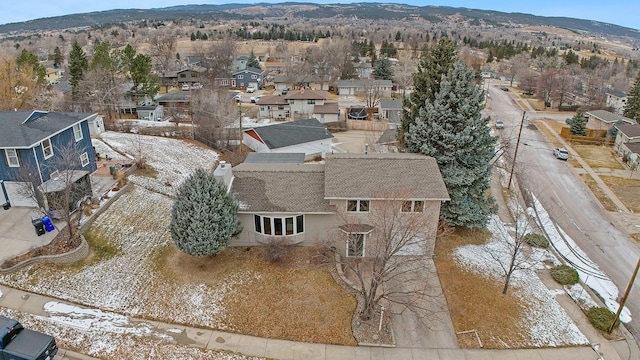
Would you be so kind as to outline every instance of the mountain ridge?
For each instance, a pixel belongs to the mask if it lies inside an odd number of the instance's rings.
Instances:
[[[320,4],[309,2],[282,2],[276,3],[238,4],[234,3],[218,5],[210,4],[194,5],[179,5],[161,8],[147,9],[116,9],[43,18],[0,25],[0,34],[60,30],[79,27],[88,27],[147,20],[162,21],[169,21],[190,19],[203,20],[260,20],[271,17],[281,17],[286,11],[287,17],[314,18],[352,17],[374,20],[401,20],[405,18],[420,18],[432,22],[445,22],[452,16],[461,16],[470,21],[481,21],[496,26],[550,26],[587,34],[626,37],[640,41],[640,30],[598,21],[564,17],[551,17],[522,13],[509,13],[492,10],[485,10],[462,7],[436,6],[432,5],[418,6],[403,4],[380,3]]]

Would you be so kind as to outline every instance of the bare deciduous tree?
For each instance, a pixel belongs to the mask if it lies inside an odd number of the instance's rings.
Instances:
[[[148,38],[152,48],[151,54],[155,61],[154,62],[156,66],[156,71],[164,76],[168,72],[173,69],[173,60],[176,56],[177,40],[175,36],[160,31],[156,31]]]
[[[341,213],[343,223],[339,232],[342,239],[346,239],[347,256],[342,258],[341,263],[347,274],[355,279],[357,289],[363,297],[364,307],[360,315],[363,320],[370,320],[379,304],[391,305],[395,304],[422,315],[428,309],[425,305],[426,299],[433,296],[424,278],[426,271],[424,254],[431,245],[426,238],[436,233],[429,228],[436,225],[429,222],[430,214],[424,203],[399,200],[405,198],[402,191],[384,195],[388,200],[372,201],[368,214],[364,217],[347,213]]]

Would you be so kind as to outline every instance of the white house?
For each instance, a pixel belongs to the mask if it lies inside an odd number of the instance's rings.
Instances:
[[[622,115],[628,99],[627,94],[621,91],[611,89],[606,91],[606,106],[611,108],[614,113]]]
[[[331,103],[325,103],[322,105],[315,105],[312,116],[317,119],[322,123],[338,122],[339,118],[339,108],[338,103],[333,102]]]
[[[331,148],[333,135],[315,118],[308,119],[246,129],[243,132],[243,143],[255,151],[267,153],[304,153],[307,160],[312,159],[316,156],[324,156],[324,154],[331,152]]]

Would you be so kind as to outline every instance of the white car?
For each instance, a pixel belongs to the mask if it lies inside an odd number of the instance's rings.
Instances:
[[[569,154],[567,150],[563,148],[557,148],[553,150],[553,153],[556,158],[562,160],[568,160]]]
[[[255,103],[261,99],[262,97],[262,95],[255,95],[257,96],[253,96],[250,98],[250,102],[252,103]]]
[[[239,93],[234,96],[234,100],[238,102],[242,102],[243,98],[243,93]]]
[[[189,85],[185,83],[185,84],[182,85],[182,91],[188,91],[190,90],[190,86]]]
[[[247,93],[252,93],[256,91],[256,87],[252,85],[249,85],[246,90]]]
[[[502,120],[496,120],[495,124],[495,128],[498,129],[502,129],[504,128],[504,124]]]

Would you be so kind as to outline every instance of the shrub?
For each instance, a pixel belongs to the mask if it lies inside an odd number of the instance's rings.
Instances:
[[[615,317],[615,314],[608,309],[604,307],[592,307],[587,311],[587,315],[592,325],[597,329],[603,331],[608,331],[608,329]],[[613,329],[618,328],[620,324],[617,320]]]
[[[266,261],[273,262],[277,262],[281,261],[287,257],[290,253],[292,249],[292,246],[286,237],[273,237],[268,239],[267,243],[262,246],[262,253],[263,257]]]
[[[560,265],[554,266],[551,270],[551,274],[554,279],[559,283],[563,285],[572,285],[578,283],[579,279],[579,275],[575,269],[567,265]]]
[[[546,237],[540,234],[534,233],[529,233],[524,236],[524,240],[531,246],[541,248],[548,248],[549,246],[549,242]]]

